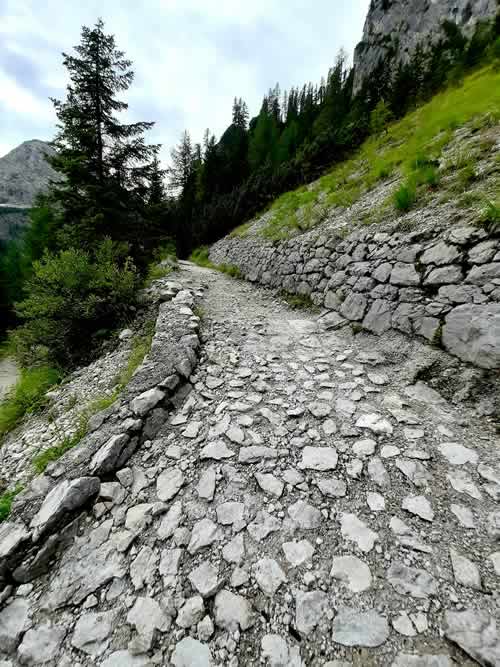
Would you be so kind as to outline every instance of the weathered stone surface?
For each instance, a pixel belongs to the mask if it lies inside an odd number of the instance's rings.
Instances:
[[[468,609],[462,612],[445,611],[443,624],[445,636],[451,641],[457,644],[483,667],[489,667],[500,664],[500,637],[495,619],[486,612],[478,609]]]
[[[157,494],[159,499],[164,502],[168,502],[177,495],[184,483],[184,476],[181,470],[177,468],[172,468],[165,471],[158,477],[157,484]]]
[[[4,607],[0,612],[0,652],[8,654],[14,653],[18,645],[24,632],[30,627],[29,608],[28,602],[24,599],[16,598]]]
[[[128,460],[137,446],[137,440],[130,440],[129,435],[125,433],[111,437],[96,453],[93,458],[90,465],[90,470],[94,475],[103,476],[115,471],[122,467]]]
[[[400,653],[396,658],[390,667],[453,667],[454,664],[450,657],[446,655],[417,655],[405,653]]]
[[[351,292],[343,302],[340,308],[340,312],[346,319],[354,321],[361,321],[365,315],[368,305],[367,299],[362,294],[354,292]]]
[[[107,641],[114,629],[114,622],[116,614],[113,610],[106,612],[89,612],[82,615],[77,621],[71,641],[72,646],[91,656],[96,656],[100,655],[106,650],[108,643]]]
[[[403,286],[415,286],[420,284],[421,280],[420,274],[416,270],[413,264],[397,262],[392,270],[390,278],[390,283],[394,285]]]
[[[387,573],[388,580],[398,593],[405,595],[409,595],[416,598],[425,598],[436,594],[438,590],[438,585],[433,576],[424,570],[408,567],[399,562],[394,562],[390,567]]]
[[[217,537],[217,525],[209,519],[202,519],[195,524],[188,547],[188,551],[192,555],[213,544]]]
[[[338,461],[338,455],[335,448],[327,447],[306,447],[303,449],[302,460],[299,466],[302,469],[306,469],[320,471],[326,471],[335,469]]]
[[[372,550],[378,538],[378,534],[370,529],[369,527],[354,514],[350,513],[344,513],[340,514],[341,532],[344,538],[349,541],[355,542],[360,550],[366,553]]]
[[[34,540],[38,540],[43,535],[53,530],[64,518],[72,513],[98,494],[100,486],[100,480],[96,477],[83,477],[73,480],[66,480],[58,484],[46,497],[39,511],[32,519],[30,526],[34,531]]]
[[[253,575],[259,587],[266,596],[273,597],[282,584],[287,581],[285,573],[274,559],[264,558],[257,561],[253,568]]]
[[[217,591],[219,583],[218,578],[218,568],[213,565],[208,561],[205,561],[191,572],[188,578],[193,587],[203,598],[210,597]]]
[[[212,667],[213,663],[211,652],[209,647],[201,642],[190,637],[186,637],[178,642],[171,657],[171,663],[176,667]]]
[[[323,591],[315,590],[316,591],[306,592],[298,591],[296,595],[296,600],[295,604],[296,608],[295,622],[297,630],[304,636],[309,635],[324,618],[329,605],[328,601],[328,597]]]
[[[41,665],[53,661],[56,657],[67,630],[62,627],[49,624],[45,624],[29,630],[24,636],[23,640],[18,649],[18,657],[21,664],[31,666]]]
[[[15,552],[19,545],[30,537],[30,533],[27,529],[24,524],[5,521],[0,524],[0,559],[4,558]]]
[[[372,582],[372,578],[369,566],[358,558],[354,556],[341,556],[333,558],[332,567],[330,576],[344,583],[351,592],[358,593],[370,588]]]
[[[333,622],[332,633],[332,638],[334,642],[347,646],[376,647],[381,645],[389,638],[389,627],[386,619],[378,614],[375,610],[361,611],[351,608],[343,607],[338,610],[338,613]]]
[[[319,527],[322,519],[321,512],[316,508],[302,500],[298,500],[297,502],[289,506],[288,513],[291,519],[302,529],[311,530]]]
[[[479,367],[492,369],[500,367],[500,304],[490,304],[481,305],[465,304],[454,308],[446,317],[442,335],[442,341],[445,348],[452,354]]]
[[[222,590],[216,595],[214,604],[215,620],[216,625],[221,628],[233,632],[240,630],[246,630],[252,626],[254,621],[251,605],[244,597],[234,594],[226,590]]]
[[[130,406],[133,412],[140,417],[144,417],[148,413],[162,401],[165,396],[164,392],[157,388],[146,391],[132,401]]]
[[[284,483],[273,475],[271,474],[255,473],[255,477],[261,489],[267,493],[274,496],[278,498],[282,495],[284,487]]]

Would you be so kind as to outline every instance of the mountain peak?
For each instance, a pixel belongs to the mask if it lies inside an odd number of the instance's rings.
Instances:
[[[37,194],[46,189],[50,180],[57,178],[57,174],[47,162],[46,157],[55,154],[55,149],[48,143],[38,139],[32,139],[23,142],[0,159],[0,205],[21,206],[31,206]]]

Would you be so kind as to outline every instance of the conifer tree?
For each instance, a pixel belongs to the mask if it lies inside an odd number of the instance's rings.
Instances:
[[[150,122],[121,123],[117,116],[129,106],[117,96],[129,88],[134,78],[131,63],[117,47],[113,36],[105,34],[103,21],[99,20],[93,28],[82,27],[80,44],[74,48],[74,55],[63,54],[63,61],[70,78],[65,101],[52,99],[58,120],[58,132],[54,142],[58,152],[51,160],[53,166],[64,178],[52,186],[52,199],[62,212],[64,245],[91,247],[105,236],[123,240],[134,237],[134,227],[144,203],[141,198],[145,191],[144,182],[150,164],[158,147],[145,144],[144,133],[154,125]]]

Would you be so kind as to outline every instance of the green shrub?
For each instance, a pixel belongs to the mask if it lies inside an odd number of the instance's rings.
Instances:
[[[92,255],[85,251],[74,249],[62,251],[55,255],[46,253],[43,259],[34,263],[32,278],[27,282],[27,297],[16,306],[17,315],[25,322],[13,335],[18,358],[25,363],[44,355],[62,365],[69,365],[92,348],[96,332],[115,328],[128,312],[130,304],[134,302],[138,280],[135,268],[123,247],[118,247],[109,240],[105,240]]]
[[[243,278],[240,270],[238,266],[223,263],[215,266],[216,270],[221,272],[234,278]]]
[[[481,211],[479,222],[485,229],[491,233],[496,232],[500,232],[500,203],[495,202],[490,200],[486,200],[484,206]]]
[[[307,310],[315,312],[319,312],[319,308],[314,304],[309,295],[293,294],[282,290],[281,295],[283,299],[291,308],[301,310]]]
[[[402,212],[405,212],[411,209],[416,199],[416,190],[414,185],[410,183],[403,183],[395,192],[393,196],[396,209]]]
[[[14,490],[3,493],[0,497],[0,523],[7,519],[11,511],[12,504],[15,498],[23,489],[22,485],[17,485]]]
[[[188,260],[199,266],[207,268],[215,268],[215,265],[210,261],[209,256],[209,250],[208,246],[201,246],[193,251]]]
[[[64,436],[61,440],[59,444],[49,448],[38,454],[34,457],[32,462],[35,469],[39,474],[43,473],[49,464],[61,458],[65,453],[79,444],[86,434],[88,429],[88,416],[85,411],[80,417],[75,433],[70,436]]]
[[[0,436],[4,435],[15,427],[26,414],[35,412],[43,407],[45,395],[49,389],[60,381],[62,376],[60,371],[52,367],[43,365],[22,371],[20,379],[0,404]]]

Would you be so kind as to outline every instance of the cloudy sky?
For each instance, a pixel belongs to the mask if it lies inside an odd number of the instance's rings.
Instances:
[[[35,138],[49,140],[53,137],[55,119],[49,97],[63,98],[66,78],[60,54],[78,43],[81,25],[93,25],[99,16],[105,20],[107,32],[115,33],[118,45],[134,61],[135,81],[127,96],[132,120],[155,120],[157,125],[150,134],[151,140],[163,144],[162,156],[166,159],[184,129],[189,129],[195,141],[200,141],[207,126],[218,136],[230,122],[233,96],[241,96],[247,101],[252,115],[258,112],[263,94],[278,81],[283,89],[310,81],[317,82],[333,63],[340,46],[350,54],[360,38],[369,0],[140,0],[86,0],[80,3],[57,0],[0,0],[0,157],[24,140]]]

